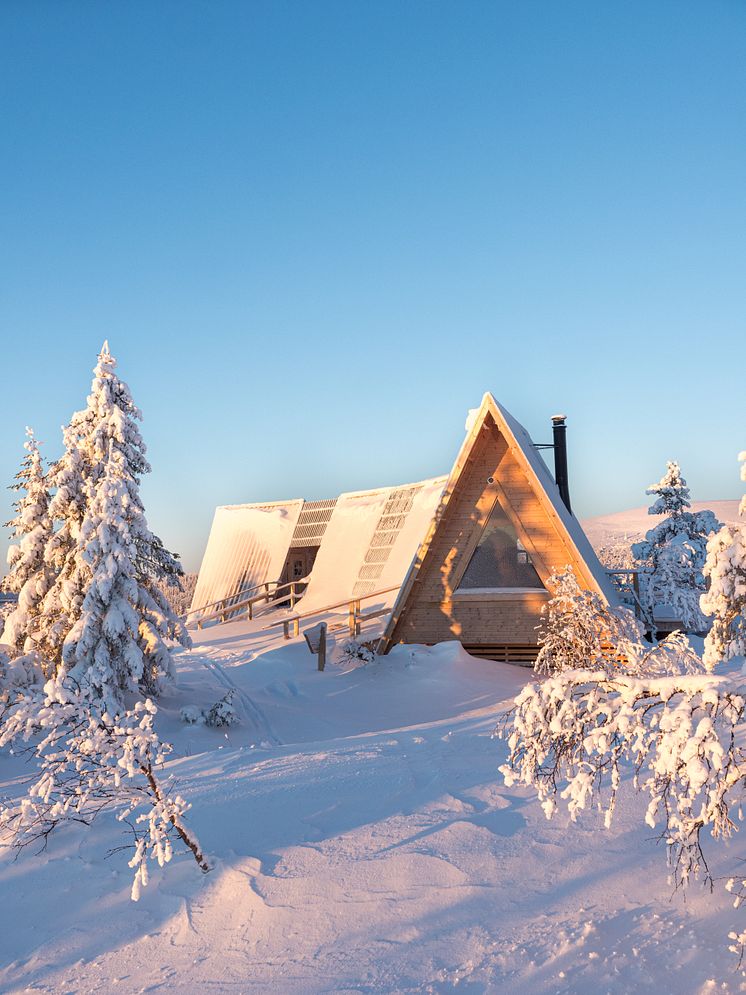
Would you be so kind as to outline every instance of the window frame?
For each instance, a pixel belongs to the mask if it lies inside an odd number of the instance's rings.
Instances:
[[[545,583],[543,564],[540,554],[534,548],[532,543],[521,527],[507,499],[501,501],[502,489],[496,480],[491,483],[489,490],[494,494],[494,500],[491,504],[475,540],[466,546],[452,582],[451,600],[490,600],[496,597],[506,600],[514,599],[518,600],[534,595],[548,595]],[[513,528],[517,541],[525,553],[539,580],[541,587],[495,587],[465,588],[461,586],[463,579],[489,525],[497,506]]]

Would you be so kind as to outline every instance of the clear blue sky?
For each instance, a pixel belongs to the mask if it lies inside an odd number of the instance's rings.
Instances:
[[[52,458],[60,453],[60,425],[84,402],[99,345],[106,336],[140,407],[154,471],[143,488],[151,526],[196,569],[216,504],[296,496],[313,498],[446,472],[461,442],[465,414],[489,388],[539,441],[549,440],[549,417],[559,409],[569,415],[570,475],[575,508],[581,517],[643,504],[645,485],[660,476],[666,458],[679,458],[697,499],[740,495],[736,456],[746,445],[746,5],[742,1],[508,2],[97,2],[5,0],[0,7],[0,327],[2,345],[0,477],[9,483],[21,457],[24,425],[34,425]],[[1,513],[9,516],[10,493],[3,491]]]

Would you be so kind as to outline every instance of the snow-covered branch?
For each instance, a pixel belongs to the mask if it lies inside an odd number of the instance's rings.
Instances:
[[[19,849],[38,844],[45,847],[48,837],[61,823],[75,821],[89,824],[104,810],[114,810],[118,819],[132,827],[135,851],[129,866],[136,869],[131,898],[138,900],[142,886],[148,883],[148,861],[155,860],[161,866],[171,860],[175,839],[186,845],[203,872],[210,868],[195,836],[183,820],[189,806],[168,781],[162,781],[157,773],[171,747],[160,740],[152,725],[157,709],[151,700],[137,701],[132,709],[113,716],[69,677],[51,679],[42,687],[6,690],[0,699],[0,747],[7,746],[17,752],[27,749],[38,762],[38,777],[21,801],[0,804],[0,826],[8,833],[11,845]]]
[[[554,595],[543,608],[538,640],[540,648],[535,666],[537,673],[553,674],[567,669],[602,670],[610,674],[618,674],[621,668],[628,674],[655,676],[667,674],[695,673],[702,671],[702,662],[682,633],[676,631],[654,647],[645,640],[643,626],[630,609],[620,606],[611,607],[595,593],[580,586],[570,565],[560,572],[555,572],[547,582]]]
[[[634,765],[637,787],[650,797],[645,820],[650,827],[660,826],[661,836],[667,843],[677,882],[685,884],[706,867],[700,844],[701,831],[708,827],[714,837],[728,837],[732,831],[731,807],[741,801],[746,781],[746,759],[735,743],[735,728],[743,717],[746,704],[729,679],[708,674],[655,677],[637,677],[579,670],[567,671],[537,684],[530,684],[521,692],[498,731],[507,738],[510,752],[507,763],[500,768],[508,785],[521,783],[535,788],[548,818],[556,812],[558,796],[566,801],[572,820],[594,801],[605,811],[606,826],[610,825],[625,761]]]

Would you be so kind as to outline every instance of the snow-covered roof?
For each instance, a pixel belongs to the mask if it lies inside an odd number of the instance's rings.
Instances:
[[[351,597],[363,597],[372,593],[401,585],[414,558],[440,501],[446,476],[423,481],[366,491],[345,493],[337,499],[312,570],[309,584],[303,599],[303,611],[315,610]],[[380,598],[381,606],[393,604],[396,591]]]
[[[304,596],[304,610],[323,607],[345,599],[400,586],[412,562],[437,507],[447,478],[442,477],[370,490],[344,493],[327,501],[305,502],[302,498],[268,503],[224,506],[217,507],[192,602],[193,610],[236,595],[260,584],[279,580],[290,548],[316,544],[319,549]],[[395,590],[382,599],[382,606],[394,604]],[[306,514],[313,524],[304,525]]]
[[[207,606],[269,581],[277,581],[283,569],[292,537],[304,503],[302,498],[282,502],[221,506],[216,509],[192,602],[193,609]]]

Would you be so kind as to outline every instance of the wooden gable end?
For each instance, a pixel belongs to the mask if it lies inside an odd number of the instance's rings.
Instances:
[[[553,571],[570,563],[582,585],[592,587],[586,568],[576,552],[556,514],[549,514],[530,475],[520,464],[491,414],[487,414],[470,450],[437,525],[421,554],[422,558],[390,636],[389,644],[401,642],[433,643],[456,638],[468,647],[489,646],[535,646],[542,607],[549,597],[547,590],[459,590],[459,584],[497,500],[510,520],[545,586]]]

